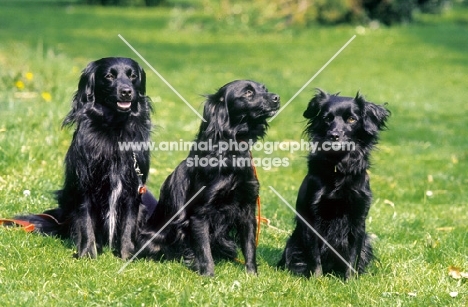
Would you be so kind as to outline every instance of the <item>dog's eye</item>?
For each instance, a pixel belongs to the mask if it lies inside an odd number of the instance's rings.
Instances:
[[[109,80],[114,80],[115,78],[113,74],[109,73],[105,75],[105,78]]]
[[[329,114],[328,115],[324,115],[323,117],[324,121],[328,123],[332,121],[333,121],[333,115]]]
[[[137,74],[133,73],[130,73],[132,74],[128,77],[132,80],[134,80],[138,78]]]
[[[352,124],[356,122],[357,120],[355,117],[351,116],[349,118],[348,116],[347,123]]]

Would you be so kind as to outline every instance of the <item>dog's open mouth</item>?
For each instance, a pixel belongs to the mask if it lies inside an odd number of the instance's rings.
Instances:
[[[126,110],[130,109],[131,105],[131,102],[117,102],[117,104],[118,108],[122,110]]]

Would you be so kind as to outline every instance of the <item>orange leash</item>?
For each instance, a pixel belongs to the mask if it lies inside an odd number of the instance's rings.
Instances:
[[[26,221],[13,219],[0,219],[0,225],[11,226],[18,226],[25,230],[26,232],[30,232],[34,231],[35,227],[34,224],[30,223]]]
[[[257,219],[257,229],[255,241],[256,246],[258,246],[259,242],[260,230],[261,221],[263,220],[261,216],[261,204],[260,197],[258,194],[256,202],[257,204],[257,212],[258,210]],[[255,179],[258,181],[259,181],[257,172],[255,164],[254,165],[252,154],[250,150],[250,155],[251,159],[252,167]]]
[[[257,228],[255,242],[255,246],[257,247],[259,243],[260,229],[260,225],[262,221],[269,221],[265,218],[261,218],[261,207],[260,196],[258,195],[256,200],[258,213],[257,216]],[[258,182],[258,176],[257,172],[256,167],[253,161],[252,153],[250,151],[251,162],[254,175],[255,178]],[[237,257],[233,259],[238,263],[245,264],[244,260],[239,259]]]

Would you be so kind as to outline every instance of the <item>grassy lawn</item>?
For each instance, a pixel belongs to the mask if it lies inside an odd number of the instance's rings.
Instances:
[[[80,72],[89,61],[106,56],[127,56],[143,63],[117,36],[122,34],[197,110],[202,111],[203,94],[211,93],[233,79],[252,79],[266,84],[270,91],[280,93],[284,105],[354,34],[355,39],[272,123],[265,141],[300,141],[305,123],[301,116],[316,87],[350,96],[360,90],[369,101],[387,103],[392,113],[388,131],[383,132],[378,151],[374,151],[371,178],[374,200],[367,223],[369,231],[377,237],[374,246],[379,260],[371,265],[369,273],[346,283],[331,276],[307,280],[275,269],[286,240],[293,227],[293,214],[268,187],[272,185],[289,203],[294,204],[298,188],[306,171],[305,152],[254,152],[258,158],[274,157],[287,158],[290,166],[258,170],[261,184],[262,212],[274,228],[263,225],[258,251],[259,277],[247,276],[240,264],[228,262],[217,263],[215,278],[202,278],[176,262],[159,263],[143,260],[132,262],[121,275],[117,273],[124,263],[107,250],[96,260],[75,260],[73,243],[27,233],[19,229],[0,228],[0,306],[200,306],[464,306],[468,304],[468,284],[466,279],[452,279],[447,272],[451,265],[468,272],[468,182],[467,91],[468,59],[468,9],[457,8],[439,16],[418,16],[416,24],[376,29],[346,26],[283,30],[278,33],[269,29],[230,26],[216,17],[188,5],[150,9],[83,7],[74,5],[26,2],[0,1],[0,218],[28,212],[38,212],[56,206],[50,192],[61,187],[64,157],[73,131],[60,129],[61,122],[68,111]],[[155,105],[153,140],[157,142],[192,140],[199,125],[199,118],[144,64],[147,73],[148,93]],[[153,151],[149,188],[157,193],[162,182],[185,156],[187,152]]]

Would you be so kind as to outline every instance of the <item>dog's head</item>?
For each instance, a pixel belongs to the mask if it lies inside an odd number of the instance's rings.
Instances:
[[[144,70],[133,60],[129,58],[110,57],[105,58],[89,63],[83,71],[79,81],[78,88],[73,100],[72,109],[64,121],[64,125],[71,124],[78,122],[83,114],[100,116],[104,116],[110,120],[127,116],[130,114],[138,114],[143,108],[146,109],[151,106],[147,105],[148,101],[145,95],[146,89],[146,76]]]
[[[358,146],[371,148],[377,142],[378,132],[386,128],[386,122],[391,112],[384,107],[365,100],[359,93],[354,97],[344,97],[337,94],[331,95],[319,90],[317,94],[313,97],[303,115],[308,121],[305,132],[309,137],[312,140],[322,144],[326,142],[337,145],[351,142]],[[330,150],[330,153],[346,151],[345,148],[353,148],[346,146],[336,146],[337,150]]]
[[[279,95],[273,93],[269,93],[265,86],[257,82],[246,80],[237,80],[229,83],[220,88],[215,94],[208,95],[205,103],[203,116],[206,122],[202,122],[198,137],[209,138],[216,140],[228,139],[239,140],[251,140],[255,141],[264,136],[268,127],[267,119],[273,116],[278,111],[280,104],[280,99]]]

